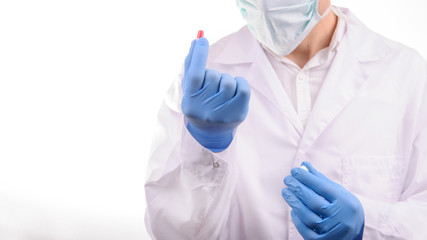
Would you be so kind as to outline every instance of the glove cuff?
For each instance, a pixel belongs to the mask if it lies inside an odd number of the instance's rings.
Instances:
[[[362,240],[363,239],[364,225],[364,221],[362,225],[362,226],[358,234],[354,239],[355,240]]]
[[[233,139],[233,130],[229,131],[221,132],[217,131],[215,132],[211,132],[207,133],[195,127],[188,120],[187,127],[187,128],[191,135],[203,146],[213,152],[219,152],[223,151],[228,148],[228,147],[231,143]]]

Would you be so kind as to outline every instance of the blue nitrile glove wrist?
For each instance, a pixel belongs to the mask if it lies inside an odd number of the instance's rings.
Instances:
[[[364,220],[361,228],[361,230],[360,228],[358,235],[353,239],[356,240],[362,240],[363,239],[364,225]]]
[[[250,95],[250,88],[246,80],[241,77],[234,78],[228,74],[221,73],[215,70],[210,69],[206,69],[206,65],[209,48],[209,44],[206,38],[202,38],[193,41],[189,53],[186,58],[184,76],[182,80],[183,97],[181,107],[187,121],[187,129],[196,140],[204,147],[214,152],[224,151],[230,145],[233,139],[233,134],[237,127],[246,117],[248,112]]]
[[[291,214],[293,222],[297,229],[304,239],[317,239],[321,240],[338,239],[344,239],[359,240],[363,238],[364,220],[364,210],[359,200],[350,192],[340,185],[332,181],[319,172],[308,162],[302,163],[309,171],[304,170],[300,168],[294,168],[290,171],[292,175],[286,177],[284,181],[288,188],[282,189],[282,196],[292,209]]]
[[[189,121],[187,125],[187,129],[191,134],[201,145],[210,150],[213,152],[219,152],[225,150],[231,143],[233,139],[233,131],[219,132],[206,132],[192,125],[190,121]]]

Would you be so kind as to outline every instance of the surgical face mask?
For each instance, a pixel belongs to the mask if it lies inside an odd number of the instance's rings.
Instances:
[[[243,17],[247,22],[249,29],[257,40],[279,56],[284,56],[289,54],[296,49],[298,45],[302,42],[320,20],[329,13],[331,7],[329,7],[322,16],[317,12],[318,0],[236,0],[238,6]]]

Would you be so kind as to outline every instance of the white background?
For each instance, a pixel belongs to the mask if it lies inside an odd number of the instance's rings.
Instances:
[[[168,87],[178,73],[192,40],[199,29],[203,29],[211,43],[245,25],[233,0],[162,0],[120,0],[12,1],[0,0],[0,239],[15,240],[39,240],[148,239],[143,222],[145,203],[143,187],[146,176],[146,167],[157,110]],[[347,1],[332,1],[335,5],[348,7],[373,30],[416,49],[427,59],[426,0],[369,0]]]

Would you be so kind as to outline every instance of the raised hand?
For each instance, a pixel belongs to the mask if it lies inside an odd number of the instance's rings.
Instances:
[[[185,61],[185,69],[184,76],[182,81],[183,95],[181,106],[183,113],[188,121],[187,128],[194,138],[204,147],[214,152],[223,151],[229,146],[233,138],[233,132],[237,127],[246,117],[248,112],[250,95],[250,88],[246,80],[241,77],[234,78],[230,75],[206,68],[207,59],[209,50],[209,41],[205,38],[201,38],[192,42],[190,50]]]

